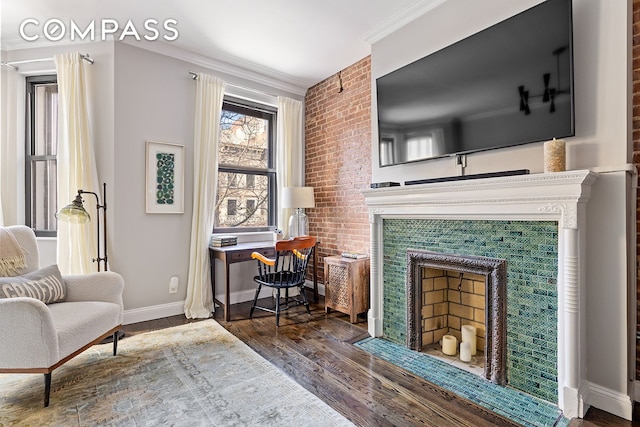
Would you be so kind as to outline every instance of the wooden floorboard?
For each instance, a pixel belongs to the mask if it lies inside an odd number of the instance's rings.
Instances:
[[[348,315],[333,311],[326,315],[322,303],[313,306],[310,316],[302,307],[294,308],[281,316],[280,327],[276,329],[274,314],[258,311],[249,319],[249,303],[231,306],[231,322],[222,321],[222,310],[217,310],[214,317],[225,328],[290,377],[358,426],[478,426],[513,426],[517,424],[485,409],[352,345],[352,343],[367,336],[366,320],[356,324],[350,324]],[[603,426],[640,427],[640,423],[627,421],[602,411],[590,408],[584,420],[572,420],[570,427],[592,427]],[[128,325],[123,328],[128,336],[191,322],[182,315]]]

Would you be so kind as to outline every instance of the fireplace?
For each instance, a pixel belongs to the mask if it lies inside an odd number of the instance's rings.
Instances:
[[[506,384],[506,275],[506,260],[475,256],[467,256],[409,249],[407,255],[407,347],[421,352],[425,346],[439,342],[445,334],[453,334],[458,342],[462,342],[462,327],[466,325],[471,326],[482,333],[475,337],[479,343],[479,350],[484,359],[483,373],[484,377],[495,383],[502,385]],[[458,278],[450,275],[458,272]],[[471,279],[464,279],[466,273]],[[450,282],[454,282],[453,289]]]
[[[497,287],[487,288],[490,315],[486,315],[488,369],[484,375],[498,384],[502,383],[557,404],[567,417],[583,416],[586,410],[583,397],[586,381],[584,351],[585,322],[584,265],[579,262],[584,256],[586,203],[597,174],[587,171],[570,171],[551,174],[541,174],[383,188],[363,191],[370,215],[371,233],[371,308],[368,314],[369,333],[416,349],[422,337],[410,325],[417,322],[417,315],[408,307],[415,304],[415,287],[408,285],[408,276],[420,271],[409,260],[408,250],[435,252],[446,258],[449,254],[507,260],[506,291]],[[483,265],[480,274],[492,279],[501,274]],[[460,268],[454,265],[442,269],[457,272]],[[499,320],[502,312],[506,312],[506,322]],[[528,349],[529,345],[539,346],[534,352]],[[422,255],[418,255],[418,267],[422,264]]]

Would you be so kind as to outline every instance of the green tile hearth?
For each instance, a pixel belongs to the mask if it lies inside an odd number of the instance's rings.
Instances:
[[[527,427],[535,427],[568,426],[569,420],[565,418],[559,408],[553,404],[509,387],[505,387],[494,384],[481,377],[460,369],[430,356],[380,338],[367,338],[354,344],[360,348],[376,356],[402,368],[426,380],[520,424]]]
[[[384,303],[383,333],[386,340],[402,345],[406,345],[406,252],[408,248],[462,255],[482,256],[507,260],[507,373],[509,386],[557,405],[557,325],[558,223],[554,221],[502,221],[411,219],[383,219],[383,257]]]

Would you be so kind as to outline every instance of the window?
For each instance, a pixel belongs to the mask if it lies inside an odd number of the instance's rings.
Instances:
[[[246,175],[246,184],[245,188],[248,189],[253,189],[255,186],[255,175]]]
[[[237,215],[237,200],[233,199],[228,199],[227,202],[227,216],[233,216]]]
[[[246,202],[246,207],[247,213],[252,213],[256,208],[256,201],[252,199],[248,199]]]
[[[33,76],[26,79],[27,98],[26,119],[26,140],[25,191],[25,214],[26,224],[35,230],[37,236],[55,236],[57,229],[55,214],[57,210],[57,142],[58,130],[58,90],[56,76]]]
[[[220,130],[219,155],[218,190],[214,231],[219,232],[273,230],[276,225],[275,197],[276,191],[275,150],[276,110],[262,105],[256,105],[229,99],[225,99],[222,110]]]
[[[407,156],[406,154],[407,161],[413,161],[418,160],[437,155],[437,151],[435,154],[433,148],[433,139],[431,135],[423,135],[415,137],[409,137],[407,140]]]

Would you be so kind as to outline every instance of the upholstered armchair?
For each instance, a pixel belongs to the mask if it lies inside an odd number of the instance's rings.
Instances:
[[[115,272],[105,272],[71,276],[62,276],[55,265],[40,269],[38,250],[34,232],[26,226],[11,226],[6,228],[24,252],[26,267],[19,268],[12,274],[0,277],[0,358],[0,373],[43,373],[45,381],[44,406],[48,406],[52,371],[91,346],[112,335],[114,357],[117,350],[117,332],[123,321],[123,278]]]

